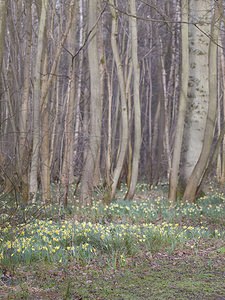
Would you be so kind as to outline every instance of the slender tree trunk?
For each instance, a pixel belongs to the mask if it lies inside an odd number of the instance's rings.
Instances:
[[[133,124],[134,114],[132,102],[131,87],[133,83],[132,81],[133,77],[133,66],[132,59],[130,62],[130,42],[127,42],[127,47],[126,53],[127,51],[125,62],[124,70],[124,74],[126,89],[127,106],[128,116],[128,144],[127,155],[125,161],[123,170],[126,177],[127,186],[129,191],[131,183],[132,169],[133,154],[133,150],[132,145],[134,132],[133,131]],[[126,194],[125,198],[128,195]]]
[[[113,95],[112,90],[112,86],[113,70],[111,77],[107,68],[107,65],[105,65],[106,71],[107,84],[108,92],[108,113],[107,132],[107,144],[106,163],[106,180],[107,188],[110,189],[111,185],[111,177],[112,157],[112,101]],[[112,65],[112,69],[114,68]]]
[[[55,100],[52,102],[51,109],[51,114],[54,115],[54,118],[52,122],[51,138],[50,142],[49,157],[49,163],[51,170],[54,166],[54,159],[55,159],[58,148],[57,145],[57,125],[59,121],[59,83],[60,82],[56,81],[53,83],[53,87],[52,98]]]
[[[2,102],[4,89],[3,86],[3,82],[1,74],[2,74],[3,65],[3,61],[5,44],[5,40],[6,24],[6,20],[7,10],[8,0],[0,0],[0,101],[1,122],[5,117],[5,110]],[[7,125],[7,118],[6,121],[3,123],[6,123],[6,124],[1,125],[2,129],[2,132],[4,132],[4,128],[7,128],[3,126],[3,125]],[[1,152],[3,150],[1,146]],[[2,147],[2,142],[1,145]]]
[[[6,21],[7,8],[8,0],[0,0],[0,72],[2,69],[2,65],[4,49],[4,39],[5,35]]]
[[[48,0],[42,0],[40,21],[39,26],[38,38],[38,42],[36,58],[34,73],[34,80],[33,103],[33,139],[32,152],[31,165],[30,176],[29,189],[31,200],[35,200],[38,188],[38,181],[37,179],[39,163],[40,136],[40,108],[41,86],[41,72],[43,56],[44,41],[46,21],[47,18]]]
[[[51,197],[50,190],[50,135],[49,114],[49,110],[48,97],[46,96],[45,98],[41,97],[41,131],[41,142],[40,140],[41,145],[40,150],[41,148],[40,155],[40,163],[41,183],[42,191],[41,195],[42,197],[42,201],[45,203],[49,202],[49,201]],[[47,52],[45,52],[45,57],[42,70],[45,75],[47,72],[47,62],[49,57]],[[42,80],[42,86],[47,83],[46,82],[45,76]]]
[[[171,168],[171,156],[170,152],[169,133],[169,119],[168,114],[169,116],[168,109],[168,103],[169,103],[167,87],[167,82],[166,78],[167,76],[165,66],[163,51],[163,45],[161,37],[159,38],[160,46],[160,52],[161,70],[162,84],[164,111],[164,120],[165,124],[164,131],[163,137],[164,135],[164,146],[167,156],[168,166],[168,170],[172,169]]]
[[[123,70],[118,48],[117,41],[118,18],[117,13],[114,7],[114,0],[109,0],[111,5],[112,21],[111,44],[114,58],[117,70],[118,79],[119,83],[121,100],[121,105],[122,127],[122,133],[120,139],[120,148],[118,157],[115,168],[113,174],[112,184],[111,191],[111,199],[113,199],[115,195],[118,183],[124,163],[125,157],[127,151],[128,139],[128,123],[127,110],[126,87],[124,77]]]
[[[68,199],[67,199],[69,191],[69,185],[73,182],[74,178],[74,166],[73,162],[74,138],[75,116],[75,101],[76,103],[75,94],[75,61],[72,57],[69,68],[69,80],[67,92],[66,111],[64,129],[64,153],[62,167],[62,182],[64,189],[64,206],[67,206]],[[74,52],[75,46],[74,41],[74,37],[76,34],[76,19],[74,15],[72,23],[68,37],[68,45],[71,53]],[[74,13],[76,10],[76,6],[74,6]]]
[[[217,169],[217,177],[220,183],[223,184],[225,183],[225,138],[223,138],[221,148],[221,154],[220,152],[218,156]],[[225,61],[224,56],[223,49],[220,49],[220,53],[221,77],[220,76],[222,83],[221,81],[222,90],[223,88],[222,95],[222,101],[223,113],[220,114],[223,116],[223,120],[225,120],[225,91],[224,93],[225,87]],[[218,123],[221,122],[221,117],[218,121]],[[219,102],[218,106],[220,104]]]
[[[137,29],[137,25],[136,18],[130,18],[131,36],[132,54],[133,76],[134,80],[133,87],[133,92],[134,114],[134,128],[135,132],[134,141],[134,149],[132,159],[132,165],[131,178],[128,192],[126,196],[127,199],[132,199],[134,195],[138,177],[139,165],[140,156],[141,140],[142,140],[141,133],[141,121],[140,98],[140,91],[139,93],[140,85],[140,68],[138,60],[138,44]],[[136,0],[130,0],[130,11],[132,15],[136,15]]]
[[[90,110],[90,133],[87,154],[84,164],[84,168],[82,173],[81,192],[81,198],[82,204],[88,204],[91,202],[91,198],[94,184],[94,178],[97,165],[95,165],[99,163],[99,155],[101,139],[101,132],[102,110],[101,92],[100,79],[99,56],[98,52],[97,31],[96,23],[97,19],[98,4],[98,0],[89,0],[88,19],[89,23],[90,41],[88,47],[88,53],[90,76],[90,89],[91,93]]]
[[[182,20],[181,31],[181,38],[182,40],[181,45],[182,49],[181,60],[181,86],[179,104],[179,108],[176,129],[174,147],[173,155],[172,160],[172,166],[170,171],[169,184],[169,200],[174,202],[176,200],[177,192],[178,179],[181,151],[183,136],[185,118],[187,102],[188,79],[189,73],[188,67],[189,65],[189,59],[188,36],[188,10],[189,12],[188,4],[188,0],[182,0],[181,5],[182,16],[181,20]]]
[[[25,56],[23,86],[21,109],[19,117],[19,159],[23,161],[24,155],[24,151],[26,156],[27,155],[28,145],[27,138],[28,132],[28,124],[29,102],[30,82],[31,64],[32,32],[32,21],[31,2],[27,1],[29,2],[26,2],[26,17],[27,15],[26,21],[27,19],[26,28],[26,41]]]
[[[30,86],[31,64],[32,35],[32,21],[31,2],[27,0],[26,5],[26,38],[24,70],[23,85],[23,89],[21,103],[21,109],[19,115],[19,124],[18,147],[18,165],[21,183],[21,190],[23,197],[23,201],[26,202],[29,200],[29,193],[28,186],[29,182],[28,175],[28,168],[30,161],[30,146],[28,140],[28,130],[29,108]]]
[[[78,60],[79,60],[77,74],[78,79],[77,80],[77,86],[76,93],[77,91],[76,98],[77,98],[75,110],[75,124],[74,145],[74,156],[76,160],[78,156],[79,146],[79,141],[81,133],[80,131],[81,125],[81,113],[80,109],[82,97],[83,95],[82,91],[83,81],[84,58],[84,54],[83,50],[81,50]],[[84,5],[84,0],[79,0],[79,49],[82,49],[83,42],[84,38],[84,10],[85,12]],[[79,182],[81,178],[78,178],[77,182]]]

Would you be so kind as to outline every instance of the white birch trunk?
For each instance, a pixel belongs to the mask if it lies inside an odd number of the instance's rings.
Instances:
[[[192,172],[199,158],[202,148],[208,108],[209,96],[209,81],[208,62],[209,40],[210,29],[211,11],[211,0],[190,0],[189,3],[189,50],[189,73],[187,115],[184,132],[184,139],[182,155],[181,182],[181,186],[185,187]]]
[[[212,19],[211,28],[211,35],[209,43],[208,62],[209,70],[208,68],[209,88],[209,101],[207,117],[206,124],[204,131],[203,145],[201,151],[199,159],[188,181],[183,198],[186,201],[193,202],[196,196],[198,188],[201,184],[201,182],[207,167],[213,140],[215,127],[216,123],[217,109],[217,45],[220,28],[220,23],[222,11],[221,9],[222,5],[222,1],[220,0],[215,5],[215,11]]]

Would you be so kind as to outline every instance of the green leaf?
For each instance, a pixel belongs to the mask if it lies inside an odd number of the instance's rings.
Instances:
[[[217,250],[217,251],[222,254],[225,254],[225,247],[222,247]]]

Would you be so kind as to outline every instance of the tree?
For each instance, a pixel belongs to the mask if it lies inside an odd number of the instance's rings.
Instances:
[[[68,74],[69,80],[67,89],[66,102],[66,111],[64,123],[64,152],[62,166],[62,171],[61,178],[62,184],[64,188],[64,205],[67,206],[69,187],[69,185],[73,183],[74,179],[74,167],[73,160],[74,144],[75,110],[76,99],[75,90],[75,77],[76,73],[75,64],[75,59],[70,54],[69,63],[69,67]],[[72,2],[71,9],[72,22],[68,36],[68,46],[70,53],[73,53],[76,45],[75,44],[74,37],[76,34],[76,17],[75,13],[77,6]]]
[[[0,72],[2,69],[2,65],[4,49],[4,41],[6,25],[6,21],[7,7],[8,1],[6,0],[0,0]]]
[[[189,9],[188,0],[182,0],[181,3],[181,41],[182,39],[181,46],[181,81],[180,94],[178,115],[177,120],[174,146],[172,162],[172,166],[170,171],[169,184],[169,201],[175,201],[177,196],[177,190],[179,169],[181,153],[183,136],[184,126],[186,111],[187,101],[188,79],[189,54],[188,39],[188,15]]]
[[[29,162],[30,154],[30,145],[28,135],[28,131],[29,111],[30,113],[29,106],[30,91],[31,61],[32,37],[32,19],[31,2],[27,1],[25,6],[26,10],[26,30],[25,49],[23,85],[23,90],[21,100],[21,109],[19,115],[19,127],[18,150],[18,162],[17,162],[21,188],[22,198],[25,203],[29,200],[29,168],[30,160]]]
[[[189,4],[189,72],[187,113],[185,122],[184,135],[181,163],[179,189],[184,190],[188,182],[190,176],[199,158],[201,151],[203,142],[209,98],[208,56],[209,46],[209,40],[211,16],[211,1],[207,0],[201,1],[190,1]]]
[[[216,51],[215,47],[219,28],[219,17],[212,15],[221,13],[225,10],[220,1],[201,0],[142,1],[138,0],[123,1],[119,0],[99,1],[74,0],[56,1],[52,0],[32,1],[0,0],[0,61],[1,65],[0,90],[0,131],[0,165],[1,169],[0,182],[2,191],[14,190],[20,196],[15,199],[22,199],[27,202],[30,190],[34,200],[38,191],[44,203],[54,199],[51,194],[51,183],[58,188],[58,202],[70,200],[69,193],[75,180],[82,204],[89,204],[93,196],[93,191],[102,185],[102,199],[108,202],[115,198],[120,183],[127,183],[126,199],[133,199],[138,180],[147,181],[149,185],[165,180],[170,172],[170,186],[169,199],[174,201],[180,190],[185,200],[193,201],[200,188],[209,168],[209,161],[214,161],[217,153],[222,154],[223,149],[218,146],[223,135],[224,105],[222,99],[224,75],[217,77],[220,94],[216,95]],[[219,163],[221,175],[224,175],[224,153]],[[224,34],[221,29],[221,43],[224,47]],[[214,130],[219,138],[215,144]],[[216,108],[215,98],[219,106],[219,113]],[[215,125],[215,115],[219,116]],[[221,63],[224,57],[222,52]]]
[[[193,202],[195,199],[197,191],[201,184],[201,181],[203,177],[209,162],[210,153],[212,146],[215,128],[216,123],[217,111],[217,47],[219,34],[220,30],[220,26],[222,7],[222,1],[218,1],[215,5],[211,25],[211,31],[209,45],[208,60],[209,70],[208,68],[209,91],[209,101],[207,117],[204,134],[203,143],[200,156],[188,181],[183,198],[184,200]]]
[[[122,170],[124,164],[125,156],[127,151],[128,139],[128,126],[127,105],[126,88],[122,64],[120,56],[117,42],[118,22],[118,15],[115,6],[114,0],[109,0],[111,10],[112,18],[111,44],[112,47],[113,57],[115,61],[117,72],[119,86],[120,90],[121,102],[121,110],[122,126],[120,140],[119,150],[118,157],[113,173],[112,179],[111,194],[111,199],[113,199],[115,195],[117,187]]]
[[[100,78],[100,69],[99,65],[101,61],[98,54],[97,24],[98,0],[89,0],[88,17],[89,25],[88,25],[90,36],[89,44],[88,49],[88,55],[90,70],[90,128],[89,139],[87,147],[87,153],[85,158],[84,156],[84,166],[82,174],[81,189],[81,200],[83,204],[87,204],[91,202],[91,198],[95,180],[95,172],[98,167],[100,150],[101,138],[102,105],[101,91]]]
[[[36,196],[38,189],[38,183],[37,178],[39,162],[40,137],[40,109],[41,87],[41,78],[43,58],[44,41],[45,33],[45,29],[47,17],[48,0],[42,0],[41,5],[41,12],[39,24],[38,39],[38,43],[36,57],[35,67],[34,74],[33,109],[33,135],[32,152],[31,165],[30,178],[29,191],[32,199],[34,200]]]
[[[132,167],[131,176],[129,184],[129,188],[126,197],[128,199],[132,199],[134,195],[138,177],[139,168],[140,152],[142,136],[141,129],[141,122],[140,99],[140,69],[138,59],[138,43],[136,18],[132,17],[130,18],[131,38],[132,57],[133,75],[134,80],[133,85],[133,92],[134,114],[134,128],[135,133],[134,140],[134,148],[132,156]],[[136,16],[136,0],[130,0],[130,11],[131,15]]]

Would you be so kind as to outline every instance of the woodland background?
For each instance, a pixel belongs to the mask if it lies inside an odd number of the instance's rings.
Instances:
[[[224,6],[223,1],[199,0],[131,0],[127,1],[113,0],[40,0],[28,1],[0,0],[0,147],[1,195],[13,194],[17,201],[27,204],[40,198],[45,202],[51,202],[53,182],[59,190],[60,201],[66,205],[71,192],[71,186],[75,187],[81,203],[85,205],[91,203],[94,191],[101,188],[103,200],[108,203],[113,199],[121,182],[127,182],[126,199],[133,199],[137,182],[145,182],[150,186],[169,179],[169,199],[174,201],[178,198],[192,202],[204,189],[204,182],[209,174],[222,184],[225,180],[225,158],[224,121],[225,115]]]

